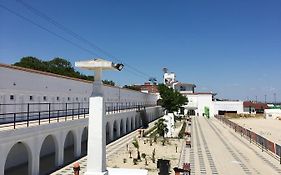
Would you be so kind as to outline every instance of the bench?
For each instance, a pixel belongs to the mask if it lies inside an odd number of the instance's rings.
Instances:
[[[185,134],[187,137],[191,137],[191,132],[187,132],[189,131],[185,132]]]
[[[191,148],[191,141],[190,140],[186,140],[186,146],[187,146]]]

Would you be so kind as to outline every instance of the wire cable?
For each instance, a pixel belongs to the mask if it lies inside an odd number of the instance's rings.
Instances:
[[[80,48],[80,49],[85,51],[89,53],[94,55],[99,56],[97,53],[93,52],[90,50],[83,47],[60,35],[46,28],[39,24],[38,24],[24,16],[10,9],[5,6],[4,7],[1,3],[0,6],[0,7],[17,16],[22,19],[23,19],[36,26],[57,37],[75,46],[76,47]]]
[[[55,26],[61,30],[65,32],[78,40],[83,42],[83,43],[87,44],[100,52],[104,55],[105,55],[113,59],[119,61],[117,62],[122,62],[125,66],[131,69],[139,74],[144,78],[147,80],[148,79],[152,77],[154,77],[147,74],[124,62],[116,57],[112,54],[107,51],[104,50],[97,46],[97,45],[86,39],[80,35],[68,28],[64,25],[58,22],[37,9],[33,7],[29,4],[28,3],[21,0],[16,0],[17,2],[21,4],[30,11],[34,14],[42,18]]]

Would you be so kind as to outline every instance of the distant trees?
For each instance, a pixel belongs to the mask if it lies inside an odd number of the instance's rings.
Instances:
[[[102,82],[105,84],[113,86],[115,86],[115,82],[114,82],[111,80],[103,80]]]
[[[124,85],[123,88],[131,89],[132,90],[141,91],[141,87],[139,86],[132,85],[134,86],[126,85]]]
[[[17,66],[32,69],[41,71],[48,72],[60,75],[62,75],[70,77],[82,79],[90,81],[94,81],[94,76],[89,76],[79,73],[81,72],[75,71],[75,70],[71,63],[67,60],[62,58],[57,57],[49,61],[44,61],[35,57],[29,56],[25,57],[22,57],[20,61],[15,63],[14,65]],[[104,85],[105,84],[108,84],[114,86],[115,86],[115,83],[113,81],[109,80],[103,80]]]
[[[159,84],[158,87],[159,92],[161,97],[160,104],[160,105],[168,111],[168,113],[171,113],[179,110],[180,107],[188,102],[188,99],[177,91],[172,89],[163,84]]]

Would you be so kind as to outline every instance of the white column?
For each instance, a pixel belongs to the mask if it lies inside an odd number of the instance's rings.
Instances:
[[[109,128],[108,132],[109,132],[108,136],[109,136],[108,140],[111,141],[113,140],[113,131],[112,127],[113,129],[113,124],[109,122],[108,123]]]
[[[81,156],[81,150],[82,136],[83,130],[83,129],[78,130],[80,129],[76,129],[75,133],[76,135],[76,140],[75,138],[74,142],[76,141],[75,145],[74,149],[75,147],[75,157],[77,158]],[[82,132],[80,132],[81,130],[82,130]]]
[[[40,155],[40,151],[34,150],[33,150],[31,162],[28,163],[31,163],[31,173],[29,172],[31,175],[39,175],[39,169]]]
[[[40,142],[37,140],[39,139],[35,137],[35,138],[29,141],[27,145],[28,159],[28,170],[29,168],[28,174],[33,175],[39,175],[39,171],[40,155],[40,150],[42,145],[38,145],[38,143],[41,143],[41,144],[44,142]]]
[[[88,144],[88,151],[87,170],[86,175],[107,175],[108,173],[106,169],[106,131],[105,126],[106,128],[105,121],[105,107],[104,102],[102,85],[101,78],[101,70],[97,70],[95,76],[95,81],[93,85],[93,91],[92,95],[89,100],[89,121]]]
[[[0,145],[0,153],[1,157],[0,162],[0,174],[4,174],[5,169],[5,165],[8,154],[9,148],[8,150],[7,146],[5,147],[4,145]]]
[[[65,137],[63,140],[62,137],[63,139],[62,134],[61,132],[59,136],[60,139],[58,141],[58,149],[55,151],[57,151],[56,156],[57,156],[56,161],[56,165],[59,166],[63,165],[64,161],[64,145]]]

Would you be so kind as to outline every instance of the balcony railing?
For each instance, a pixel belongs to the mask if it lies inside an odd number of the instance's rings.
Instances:
[[[28,127],[35,124],[38,125],[55,122],[59,122],[78,119],[88,117],[85,115],[89,114],[89,104],[84,102],[80,103],[33,103],[11,104],[0,104],[0,109],[4,109],[9,112],[0,113],[0,128],[11,128],[15,129],[19,126],[23,126]],[[139,111],[145,107],[156,106],[147,104],[134,102],[134,103],[125,102],[119,103],[121,102],[105,102],[105,106],[106,114],[113,114],[122,112],[133,111]],[[16,112],[12,112],[13,109]]]

